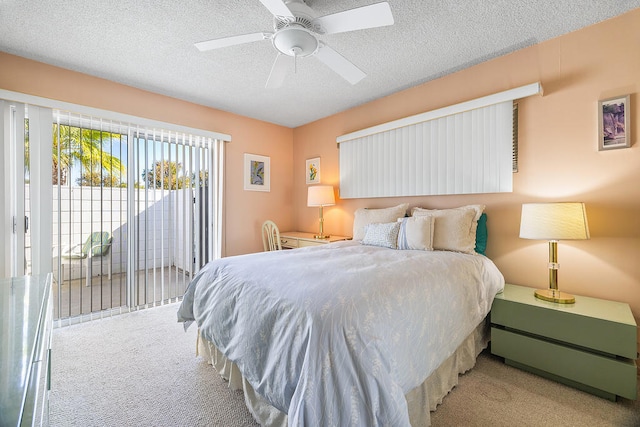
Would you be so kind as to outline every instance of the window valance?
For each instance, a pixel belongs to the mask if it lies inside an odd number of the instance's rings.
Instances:
[[[354,198],[432,195],[507,192],[512,191],[513,119],[513,100],[543,92],[539,82],[529,85],[410,117],[405,118],[341,136],[337,140],[340,145],[340,198]]]

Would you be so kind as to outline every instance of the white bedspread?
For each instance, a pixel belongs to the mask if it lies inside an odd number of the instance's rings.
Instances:
[[[486,316],[496,293],[503,289],[504,278],[494,264],[484,256],[438,251],[403,251],[363,245],[355,241],[345,241],[310,248],[254,254],[220,259],[206,265],[189,285],[178,313],[178,321],[196,321],[204,337],[213,343],[227,358],[236,363],[253,388],[275,407],[288,414],[289,426],[344,425],[361,426],[409,426],[405,394],[423,382],[458,346]]]

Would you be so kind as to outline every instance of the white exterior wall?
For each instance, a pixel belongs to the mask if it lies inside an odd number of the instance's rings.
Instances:
[[[112,274],[120,273],[126,271],[126,255],[128,234],[127,211],[127,188],[78,187],[61,187],[61,197],[59,201],[57,188],[53,187],[53,205],[54,209],[53,226],[54,233],[53,242],[54,257],[59,253],[59,247],[63,251],[73,246],[84,243],[91,232],[98,231],[110,231],[113,236],[111,251]],[[186,258],[191,240],[191,221],[184,221],[185,213],[192,216],[192,206],[176,208],[176,200],[183,201],[187,192],[193,197],[193,189],[168,191],[136,189],[136,200],[133,204],[137,228],[135,234],[138,261],[134,267],[135,270],[151,269],[175,265],[189,271],[191,265]],[[92,267],[92,276],[107,274],[108,257],[94,259]],[[80,278],[80,266],[75,264],[72,269],[72,279]],[[57,275],[58,261],[54,258],[54,270]],[[65,279],[69,278],[68,274],[69,268],[65,268]],[[57,213],[59,207],[61,212],[59,225]],[[57,233],[58,225],[61,231],[59,242]]]

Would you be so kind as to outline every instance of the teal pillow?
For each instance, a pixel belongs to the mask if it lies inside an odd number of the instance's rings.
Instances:
[[[486,223],[487,221],[487,217],[486,213],[482,213],[477,223],[475,251],[480,254],[486,255],[485,251],[486,251],[488,235],[487,227]]]

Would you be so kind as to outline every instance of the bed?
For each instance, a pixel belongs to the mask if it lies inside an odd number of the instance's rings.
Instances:
[[[472,368],[478,354],[487,344],[485,321],[495,295],[504,288],[503,275],[485,255],[461,251],[385,247],[385,242],[399,242],[403,234],[395,224],[396,217],[393,222],[366,224],[364,236],[354,225],[354,240],[286,251],[267,252],[219,259],[207,264],[194,278],[188,287],[178,312],[178,320],[185,323],[185,328],[195,321],[199,327],[200,347],[205,356],[234,387],[243,389],[248,409],[261,424],[298,426],[319,425],[413,426],[429,424],[429,412],[456,383],[458,374]],[[437,243],[438,223],[432,216],[421,232],[428,245]],[[404,229],[405,244],[417,239],[407,238],[407,230],[416,235],[416,227]],[[478,215],[474,214],[474,242]],[[353,223],[360,227],[363,221]]]

